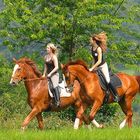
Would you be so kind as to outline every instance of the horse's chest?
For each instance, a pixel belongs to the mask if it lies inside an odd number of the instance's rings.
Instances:
[[[35,103],[35,99],[33,98],[28,98],[28,104],[32,107],[33,107]]]

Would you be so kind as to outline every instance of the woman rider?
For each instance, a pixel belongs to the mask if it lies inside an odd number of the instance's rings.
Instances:
[[[119,101],[118,93],[117,92],[113,85],[111,84],[110,79],[109,73],[108,66],[104,59],[103,54],[106,51],[107,47],[106,43],[107,39],[106,33],[105,32],[101,32],[101,33],[93,35],[94,36],[90,37],[90,43],[92,47],[92,55],[95,61],[93,62],[95,62],[93,66],[88,70],[91,71],[92,71],[96,69],[96,68],[100,68],[102,72],[103,73],[107,83],[108,83],[108,88],[109,88],[113,91],[114,101],[117,102]]]
[[[50,89],[54,97],[55,103],[58,108],[60,105],[60,96],[58,84],[59,84],[59,80],[58,65],[57,51],[57,47],[52,43],[49,43],[46,48],[47,52],[47,56],[46,54],[44,58],[45,63],[43,75],[44,78],[46,76],[46,72],[47,72],[47,76],[49,80],[49,83],[53,86],[49,86],[52,88]]]

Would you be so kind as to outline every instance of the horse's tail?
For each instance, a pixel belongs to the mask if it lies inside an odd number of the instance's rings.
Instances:
[[[136,79],[139,85],[139,92],[140,90],[140,76],[135,76]]]

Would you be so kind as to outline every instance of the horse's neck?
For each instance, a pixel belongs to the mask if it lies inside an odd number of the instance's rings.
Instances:
[[[90,72],[87,70],[83,68],[84,69],[77,69],[76,71],[77,79],[81,84],[82,82],[85,87],[86,85],[84,84],[89,84],[89,79],[93,78],[94,79],[96,80],[97,78],[97,74],[94,72]]]
[[[27,74],[26,79],[28,80],[35,79],[39,77],[34,73],[35,72],[31,69],[28,69],[27,73],[26,76]]]
[[[36,74],[31,70],[28,70],[28,71],[25,81],[24,81],[26,89],[27,90],[29,95],[33,92],[37,90],[38,90],[39,85],[41,82],[38,78]]]
[[[80,80],[82,80],[88,77],[89,74],[92,74],[90,72],[83,68],[84,69],[78,69],[77,72],[77,78]]]

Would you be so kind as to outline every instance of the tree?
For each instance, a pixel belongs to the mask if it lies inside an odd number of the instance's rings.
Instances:
[[[101,31],[106,31],[108,36],[108,44],[110,52],[106,60],[111,64],[115,64],[114,65],[122,63],[127,65],[138,64],[140,54],[139,49],[138,38],[140,37],[139,32],[134,31],[130,28],[134,28],[133,23],[139,27],[139,21],[137,25],[134,21],[138,21],[139,17],[137,11],[139,11],[139,6],[137,1],[123,0],[112,0],[114,1],[106,0],[105,1],[99,0],[65,0],[60,1],[56,0],[37,0],[39,1],[31,0],[23,0],[19,1],[5,0],[4,3],[5,5],[3,9],[0,14],[1,27],[0,36],[4,38],[3,45],[7,46],[11,50],[15,52],[20,52],[20,55],[27,55],[28,50],[32,51],[34,54],[33,56],[38,58],[40,50],[44,48],[45,44],[51,41],[61,47],[61,53],[60,57],[61,61],[67,61],[73,59],[82,58],[87,62],[91,62],[91,58],[90,53],[87,53],[89,49],[89,36],[94,33],[97,33]]]

